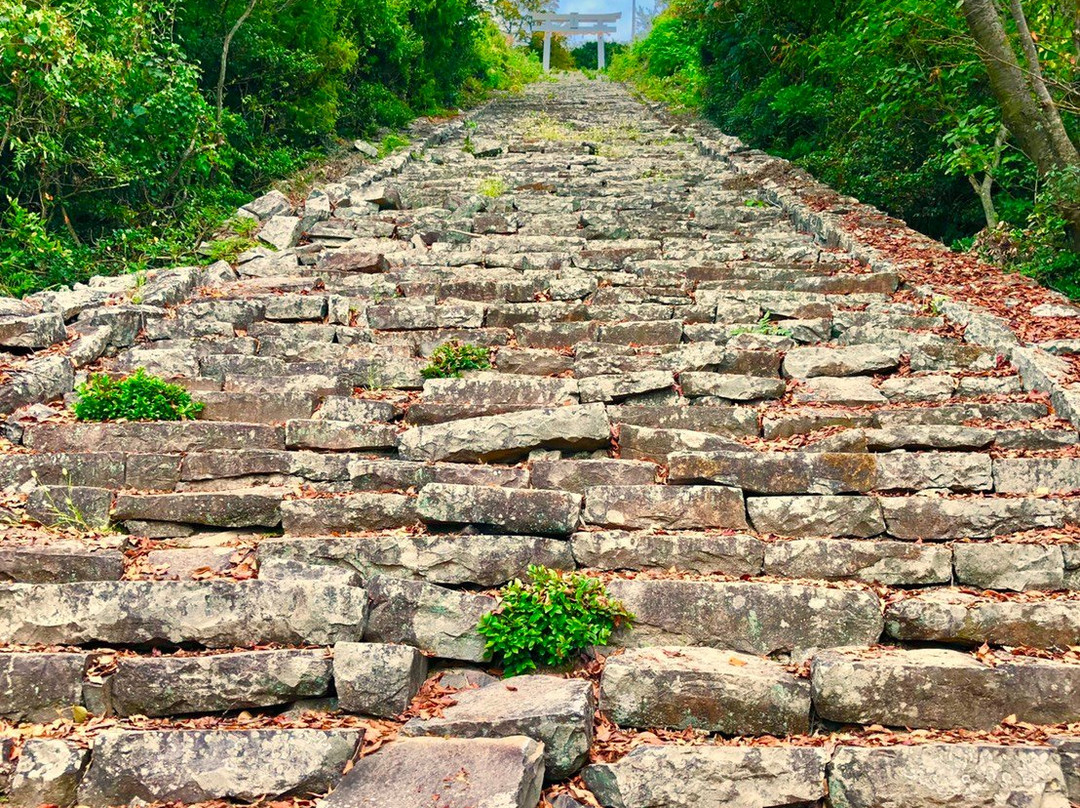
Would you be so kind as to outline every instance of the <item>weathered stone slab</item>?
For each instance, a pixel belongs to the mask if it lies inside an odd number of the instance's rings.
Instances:
[[[477,631],[478,620],[496,607],[497,601],[494,597],[452,590],[424,582],[408,581],[380,575],[369,581],[370,612],[364,637],[367,642],[400,643],[412,645],[441,657],[476,662],[483,661],[487,656],[484,639]]]
[[[1038,590],[1059,590],[1064,588],[1064,558],[1061,546],[1036,544],[1006,543],[969,543],[957,542],[953,546],[957,583],[985,589],[998,589],[1020,591],[1031,589]]]
[[[620,727],[681,729],[691,727],[731,735],[783,735],[808,733],[810,724],[810,684],[787,671],[781,664],[753,656],[710,648],[657,647],[635,650],[608,657],[601,681],[601,709]]]
[[[517,677],[476,690],[461,691],[454,696],[457,703],[444,709],[441,717],[411,720],[401,729],[404,735],[435,735],[451,737],[505,737],[523,735],[543,743],[546,776],[550,781],[572,777],[586,762],[593,735],[593,713],[595,709],[591,683],[585,680],[539,675]]]
[[[462,739],[416,738],[399,740],[359,760],[324,803],[329,808],[413,808],[431,800],[429,795],[438,795],[439,808],[535,808],[539,801],[544,777],[543,746],[531,739],[518,736],[498,739]]]
[[[432,461],[450,460],[472,462],[507,461],[523,457],[536,448],[571,450],[588,450],[606,447],[610,440],[610,424],[602,404],[522,411],[486,417],[464,419],[447,423],[416,427],[401,434],[399,451],[404,459]]]
[[[742,493],[736,489],[717,486],[657,486],[596,486],[586,493],[584,519],[588,524],[619,529],[687,529],[724,528],[747,529]]]
[[[497,531],[526,534],[565,535],[576,529],[580,518],[582,496],[562,492],[431,483],[422,488],[416,504],[417,513],[425,522],[440,524],[471,524]]]
[[[765,544],[752,536],[714,534],[695,532],[663,533],[645,533],[620,531],[576,532],[571,542],[574,557],[580,566],[593,569],[618,570],[676,569],[701,573],[721,573],[735,576],[756,575],[761,572]]]
[[[675,452],[707,452],[740,449],[742,445],[731,439],[710,433],[686,430],[660,429],[630,425],[618,425],[619,447],[621,456],[632,460],[644,460],[659,463],[665,463],[669,455]]]
[[[8,798],[9,803],[20,808],[37,808],[48,804],[66,808],[76,803],[78,785],[90,758],[90,751],[61,740],[31,738],[23,747],[12,778]]]
[[[876,462],[873,456],[866,454],[845,454],[780,452],[766,453],[746,450],[673,455],[669,460],[669,482],[673,484],[701,482],[705,481],[741,488],[748,492],[775,494],[833,494],[871,491],[876,483]]]
[[[120,657],[115,673],[106,680],[106,698],[112,709],[119,715],[166,716],[234,710],[285,704],[301,699],[325,696],[330,688],[332,677],[331,659],[321,650],[295,650],[285,649],[184,657]]]
[[[659,428],[686,429],[736,437],[755,436],[759,434],[757,415],[753,409],[742,407],[696,406],[665,406],[625,404],[607,407],[611,422]]]
[[[995,490],[1000,493],[1064,493],[1080,491],[1080,458],[1019,458],[995,458],[993,471]]]
[[[849,536],[868,538],[884,533],[885,527],[878,502],[873,497],[845,496],[787,496],[783,497],[749,497],[746,502],[750,521],[756,531],[794,537]]]
[[[0,585],[0,642],[23,644],[77,644],[94,642],[124,644],[198,643],[210,647],[233,647],[255,643],[320,644],[359,638],[365,626],[366,596],[362,589],[309,583],[215,580],[199,582],[165,582],[131,581],[64,584],[60,585],[16,584]]]
[[[638,647],[658,645],[702,645],[764,655],[807,648],[875,644],[882,632],[881,602],[869,591],[812,586],[750,582],[715,582],[637,579],[610,581],[608,588],[611,595],[623,601],[637,619],[633,628],[618,630],[611,644]]]
[[[221,799],[254,802],[262,799],[322,794],[337,783],[363,736],[363,730],[261,729],[236,731],[184,730],[145,732],[108,731],[95,738],[92,762],[79,789],[79,803],[94,807],[127,804],[133,801],[194,803]]]
[[[418,522],[414,498],[399,494],[367,493],[354,493],[343,497],[287,500],[281,503],[282,527],[287,535],[306,536],[338,532],[384,530],[407,527]]]
[[[756,808],[816,803],[825,797],[825,770],[830,756],[826,750],[814,747],[775,747],[763,748],[707,746],[689,747],[667,746],[640,746],[615,764],[597,764],[584,769],[584,780],[601,804],[610,808],[649,808],[663,806],[723,805],[727,808]]]
[[[899,640],[942,642],[971,645],[1032,646],[1038,648],[1065,648],[1080,643],[1080,600],[1054,599],[1027,602],[990,600],[955,591],[921,593],[889,604],[885,613],[885,628],[888,635]]]
[[[1061,764],[1051,749],[1037,747],[1001,746],[981,743],[933,744],[876,748],[841,747],[835,751],[829,773],[829,801],[836,808],[933,808],[944,805],[966,808],[1021,806],[1064,808],[1069,804]]]
[[[765,546],[763,573],[783,577],[829,580],[855,580],[870,583],[904,586],[950,584],[952,577],[952,551],[946,546],[882,540],[811,539],[769,542]]]
[[[450,585],[470,584],[485,587],[498,586],[524,574],[530,564],[541,564],[550,568],[568,570],[575,566],[569,543],[563,540],[525,536],[495,535],[389,535],[268,539],[260,542],[256,552],[260,565],[260,578],[265,578],[263,567],[278,562],[294,562],[355,573],[362,582],[380,574]]]
[[[186,523],[223,527],[237,527],[256,526],[275,527],[281,523],[282,492],[268,489],[234,489],[226,492],[214,493],[191,492],[163,494],[118,494],[113,510],[113,517],[116,521],[137,520]]]
[[[39,452],[81,452],[92,446],[96,452],[140,452],[147,453],[267,449],[284,449],[284,432],[282,428],[264,424],[242,424],[199,421],[170,422],[80,423],[52,423],[34,424],[27,427],[24,438],[24,445]]]
[[[90,657],[87,653],[6,653],[0,653],[0,716],[14,722],[28,722],[47,723],[65,715],[70,716],[71,706],[82,704],[83,677]]]
[[[697,372],[688,372],[680,375],[679,382],[683,395],[690,397],[710,396],[733,401],[752,401],[781,398],[786,393],[786,384],[783,379],[758,376]]]
[[[798,348],[788,351],[784,358],[783,370],[786,376],[803,379],[814,377],[840,377],[862,375],[890,371],[898,366],[900,355],[900,349],[890,349],[870,344],[864,344],[833,348],[820,348],[816,347]]]
[[[674,382],[671,372],[648,370],[618,374],[593,375],[579,380],[579,392],[581,403],[600,402],[611,402],[646,393],[671,388]]]
[[[113,550],[89,550],[77,544],[61,543],[43,547],[13,547],[0,550],[0,582],[39,583],[66,583],[80,581],[97,581],[120,580],[124,571],[124,557],[121,552]]]
[[[1012,714],[1020,721],[1035,724],[1054,724],[1075,721],[1080,714],[1080,666],[1050,660],[1016,657],[991,667],[965,653],[942,649],[838,649],[817,652],[812,663],[813,699],[817,713],[824,719],[844,723],[921,728],[990,729]]]
[[[588,459],[584,460],[537,460],[532,463],[530,483],[533,488],[567,491],[584,495],[591,487],[605,485],[650,485],[656,483],[657,469],[654,463],[624,459]]]
[[[322,419],[313,420],[291,420],[286,423],[286,446],[290,449],[304,449],[340,451],[394,450],[397,445],[397,431],[392,425],[379,423],[358,423],[347,421],[337,421]]]
[[[984,538],[1041,528],[1061,527],[1064,523],[1064,512],[1061,503],[1050,500],[1013,498],[951,499],[922,496],[907,497],[878,497],[889,534],[898,538],[936,540],[959,538]]]
[[[571,379],[518,376],[509,374],[485,373],[465,378],[430,379],[425,382],[422,400],[409,407],[406,419],[413,424],[428,424],[519,411],[558,407],[577,403],[577,382]]]
[[[346,642],[336,644],[334,648],[333,673],[340,708],[346,711],[390,719],[405,711],[425,680],[428,668],[427,659],[417,649],[403,645]]]

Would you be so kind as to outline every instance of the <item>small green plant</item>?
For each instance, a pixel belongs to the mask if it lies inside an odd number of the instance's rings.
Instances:
[[[411,142],[408,137],[395,133],[390,133],[383,138],[377,147],[380,158],[385,157],[395,152],[410,146]]]
[[[478,186],[477,192],[486,197],[493,198],[498,198],[507,192],[508,187],[505,181],[499,177],[489,177],[481,181]]]
[[[466,370],[485,370],[491,367],[489,348],[456,341],[451,341],[438,346],[433,352],[430,358],[430,364],[421,371],[424,378],[460,378]]]
[[[538,665],[561,665],[589,646],[606,645],[614,628],[620,625],[631,625],[634,618],[620,601],[611,599],[602,581],[577,573],[563,572],[532,564],[527,571],[531,584],[515,579],[500,590],[501,602],[495,610],[481,618],[477,630],[486,638],[486,649],[501,661],[506,676],[515,676],[536,670]]]
[[[754,208],[766,208],[770,207],[768,203],[763,200],[755,198],[745,200],[744,206]]]
[[[189,394],[184,388],[148,374],[141,368],[131,375],[122,379],[114,379],[104,374],[95,374],[77,388],[78,399],[73,408],[75,416],[80,420],[88,421],[127,420],[152,421],[176,421],[195,417],[203,408],[203,404],[192,400]]]
[[[733,329],[732,334],[734,336],[747,333],[751,333],[772,336],[781,336],[790,338],[794,335],[790,329],[784,328],[771,321],[772,311],[766,311],[763,315],[754,325],[750,326]]]

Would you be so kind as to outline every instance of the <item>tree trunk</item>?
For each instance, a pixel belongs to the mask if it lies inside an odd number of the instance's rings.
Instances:
[[[220,126],[223,115],[223,97],[226,78],[228,56],[232,40],[242,25],[251,14],[258,0],[249,0],[247,7],[224,38],[216,90],[216,123]]]
[[[988,75],[991,90],[1002,110],[1002,120],[1022,151],[1032,160],[1040,176],[1068,167],[1080,167],[1080,153],[1065,131],[1058,109],[1046,88],[1034,43],[1027,25],[1020,0],[1009,0],[1018,29],[1027,67],[1021,65],[1000,15],[996,0],[962,0],[962,10]],[[1069,234],[1074,246],[1080,246],[1080,209],[1063,199],[1058,209],[1068,224]]]

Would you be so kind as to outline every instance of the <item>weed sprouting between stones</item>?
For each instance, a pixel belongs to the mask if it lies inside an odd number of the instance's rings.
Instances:
[[[146,373],[145,369],[140,368],[131,375],[122,379],[114,379],[105,374],[95,374],[77,388],[78,399],[72,408],[77,419],[87,421],[129,420],[148,421],[174,421],[194,418],[204,408],[202,403],[192,401],[190,394],[182,387]]]
[[[588,647],[606,644],[616,626],[632,624],[634,617],[620,601],[611,599],[602,581],[581,574],[554,570],[538,565],[529,565],[529,584],[515,578],[500,591],[501,602],[497,609],[481,618],[477,629],[487,640],[486,647],[503,666],[505,676],[516,676],[536,670],[539,665],[560,666]]]
[[[429,365],[421,370],[423,378],[460,378],[466,370],[489,370],[491,365],[489,348],[456,341],[451,341],[440,345],[432,352]]]

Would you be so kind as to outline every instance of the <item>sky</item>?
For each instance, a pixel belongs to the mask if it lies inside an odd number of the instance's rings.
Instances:
[[[560,0],[558,9],[559,13],[599,13],[622,12],[623,16],[617,23],[618,31],[614,38],[619,41],[629,42],[631,30],[631,0]],[[582,40],[575,39],[571,44],[575,45]],[[650,4],[649,0],[638,0],[645,4]]]

